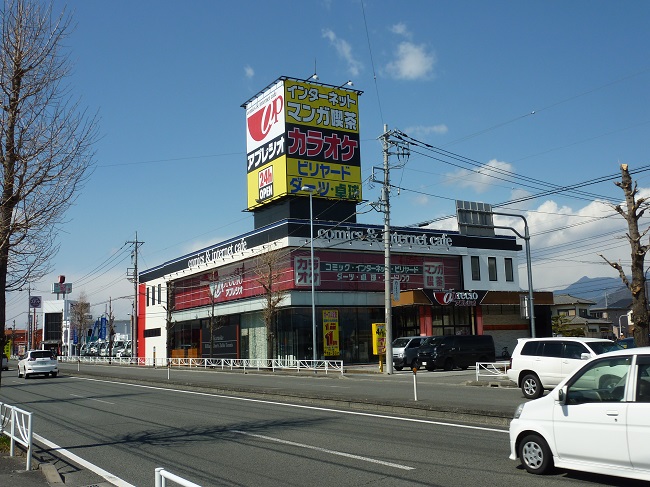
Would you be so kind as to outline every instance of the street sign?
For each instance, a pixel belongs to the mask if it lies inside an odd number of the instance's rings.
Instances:
[[[42,297],[40,296],[30,296],[29,301],[29,307],[32,308],[41,308],[42,304]]]
[[[52,288],[51,293],[54,294],[70,294],[72,291],[72,283],[52,283]]]

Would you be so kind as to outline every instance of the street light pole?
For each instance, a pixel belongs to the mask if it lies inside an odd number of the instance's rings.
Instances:
[[[313,349],[313,367],[316,368],[317,352],[316,325],[315,296],[315,270],[314,247],[313,224],[313,193],[315,188],[311,186],[303,186],[300,190],[309,192],[309,202],[310,224],[310,257],[311,267],[311,296],[312,318],[312,329],[313,341],[312,345]]]

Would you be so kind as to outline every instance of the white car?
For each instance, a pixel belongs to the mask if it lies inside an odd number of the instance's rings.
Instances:
[[[647,446],[650,427],[650,346],[612,352],[597,356],[586,363],[563,381],[545,397],[519,405],[510,426],[510,460],[519,460],[528,472],[538,474],[549,472],[553,467],[650,481],[650,457]]]
[[[623,349],[622,347],[611,340],[595,338],[575,337],[550,337],[546,338],[519,338],[512,354],[507,372],[508,378],[519,386],[527,399],[534,399],[540,397],[545,390],[551,389],[590,358],[606,352]]]
[[[36,375],[50,375],[55,378],[58,374],[58,362],[54,353],[49,350],[29,350],[20,359],[18,363],[18,377],[24,377],[26,380],[29,376]]]

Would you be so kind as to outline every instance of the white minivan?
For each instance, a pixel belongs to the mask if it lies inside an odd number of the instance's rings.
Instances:
[[[650,457],[647,446],[650,427],[650,346],[620,350],[596,356],[564,380],[546,396],[519,405],[509,427],[510,441],[510,460],[519,460],[528,472],[536,474],[548,473],[554,467],[642,480],[650,482]]]
[[[586,360],[606,352],[623,349],[622,347],[611,340],[596,338],[574,337],[549,337],[545,338],[519,338],[512,354],[507,372],[508,378],[519,386],[526,398],[533,399],[540,397],[544,391],[553,388],[563,379],[582,365]]]

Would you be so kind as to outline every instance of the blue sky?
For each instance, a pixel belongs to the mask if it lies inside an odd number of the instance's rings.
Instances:
[[[565,186],[619,174],[619,163],[628,163],[631,170],[647,168],[650,119],[649,2],[635,1],[509,2],[501,1],[406,1],[362,0],[264,1],[56,1],[55,13],[66,6],[77,25],[67,44],[75,69],[69,85],[90,112],[98,112],[101,122],[94,171],[59,234],[61,246],[50,276],[35,285],[34,293],[50,299],[50,286],[61,273],[73,284],[73,300],[83,289],[91,300],[93,315],[101,314],[112,297],[116,319],[126,319],[131,311],[132,286],[126,279],[127,268],[132,267],[126,243],[137,235],[142,244],[139,265],[143,269],[253,229],[253,215],[246,212],[245,112],[240,105],[281,75],[306,79],[316,71],[321,82],[338,86],[350,79],[363,94],[360,99],[361,158],[364,179],[382,162],[380,136],[385,125],[447,152],[443,158],[415,145],[405,167],[391,171],[392,182],[403,189],[392,193],[392,224],[404,226],[454,215],[454,199],[501,203],[540,193],[543,183]],[[530,225],[534,287],[545,291],[562,288],[584,276],[617,276],[597,254],[629,263],[629,248],[623,239],[625,224],[603,201],[621,201],[622,193],[611,180],[582,186],[583,194],[563,192],[531,198],[504,208],[525,215]],[[8,296],[7,320],[20,326],[26,321],[27,299],[24,292]],[[643,195],[650,186],[650,170],[635,174]],[[364,184],[364,200],[377,201],[381,187]],[[382,215],[371,210],[357,218],[362,223],[381,223]],[[432,224],[440,229],[455,229],[453,218]],[[521,283],[527,282],[522,254]],[[501,223],[518,226],[518,219]]]

